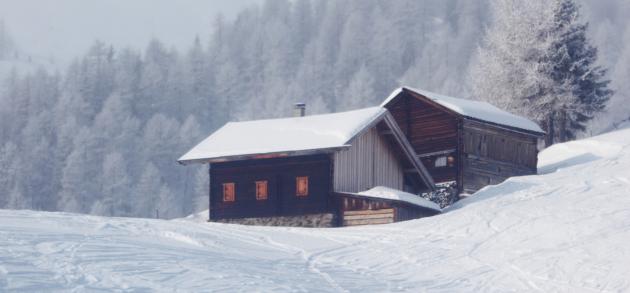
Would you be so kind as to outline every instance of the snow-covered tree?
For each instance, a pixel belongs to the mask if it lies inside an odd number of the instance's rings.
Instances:
[[[6,195],[13,194],[16,196],[21,193],[19,190],[19,170],[21,163],[21,155],[17,146],[17,145],[11,142],[6,142],[0,149],[0,195],[5,195],[5,196],[0,197],[0,207],[9,207],[14,204],[9,205],[10,200]]]
[[[378,97],[375,91],[375,79],[365,66],[361,66],[357,72],[354,75],[344,92],[343,96],[340,100],[339,110],[347,110],[356,109],[373,105],[378,103],[378,101],[382,97]]]
[[[14,52],[15,46],[15,44],[12,37],[7,28],[4,21],[0,18],[0,60],[2,60],[11,57],[10,55]]]
[[[102,175],[102,197],[92,207],[92,213],[95,214],[110,216],[131,216],[133,211],[131,206],[128,174],[125,160],[121,154],[114,152],[106,156],[103,162]]]
[[[96,143],[88,128],[84,127],[76,134],[73,145],[73,149],[67,159],[60,178],[61,188],[57,205],[58,209],[63,211],[84,213],[89,212],[94,201],[99,197],[100,191],[100,181],[101,176],[98,176],[101,164],[99,159],[92,156],[91,150],[96,149]]]
[[[129,199],[134,209],[134,215],[142,217],[156,217],[157,202],[160,194],[160,189],[163,183],[162,182],[160,173],[153,163],[148,162],[144,168],[140,177],[133,190],[133,194]]]
[[[587,24],[581,23],[577,4],[572,0],[555,0],[554,21],[549,34],[553,41],[545,61],[551,63],[551,68],[547,71],[553,83],[553,87],[549,93],[555,97],[549,100],[549,107],[555,110],[550,116],[557,121],[554,128],[549,128],[548,137],[551,143],[558,141],[562,142],[575,138],[578,132],[586,129],[586,122],[594,118],[596,114],[604,110],[606,104],[613,92],[608,88],[609,80],[605,79],[606,71],[602,67],[597,65],[597,49],[591,45],[586,33]]]
[[[159,218],[164,219],[168,219],[173,218],[181,214],[181,207],[176,200],[172,192],[168,186],[164,184],[160,187],[157,199],[158,199],[156,209],[156,213]]]
[[[528,1],[494,0],[491,7],[494,20],[485,35],[482,46],[478,50],[475,61],[471,67],[469,76],[473,98],[486,101],[508,111],[519,114],[541,121],[545,119],[549,112],[542,108],[538,101],[545,99],[552,82],[546,73],[549,69],[549,64],[541,62],[549,50],[552,39],[545,37],[553,22],[553,13],[546,6],[546,1]]]
[[[197,169],[197,171],[195,174],[195,181],[193,203],[193,211],[198,212],[206,210],[209,208],[209,173],[206,164]]]

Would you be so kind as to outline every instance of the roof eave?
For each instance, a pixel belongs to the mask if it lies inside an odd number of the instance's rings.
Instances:
[[[346,149],[350,147],[350,145],[343,145],[343,146],[324,148],[301,150],[284,151],[263,153],[244,154],[240,155],[225,156],[190,159],[179,159],[177,162],[183,165],[195,164],[214,163],[247,160],[262,159],[279,158],[301,156],[307,155],[322,154],[334,153],[334,152]]]
[[[463,118],[466,119],[475,121],[491,125],[495,127],[503,129],[507,131],[516,132],[523,134],[536,136],[538,137],[542,137],[546,135],[546,132],[545,132],[541,130],[542,132],[526,129],[512,126],[503,124],[496,123],[477,118],[473,117],[467,116],[462,115]]]

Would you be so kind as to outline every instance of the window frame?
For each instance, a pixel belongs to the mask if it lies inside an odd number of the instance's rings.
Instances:
[[[437,168],[441,168],[448,167],[448,160],[447,156],[439,156],[434,159],[434,167]]]
[[[296,191],[295,193],[297,197],[307,197],[309,194],[309,176],[297,176],[296,179]],[[303,187],[305,188],[300,188]]]
[[[256,181],[255,182],[255,192],[256,200],[262,201],[263,200],[267,200],[268,198],[268,180],[258,180]],[[264,194],[258,192],[262,190],[263,192],[264,190]],[[264,186],[264,189],[260,189],[259,187],[261,187]]]
[[[234,182],[224,182],[226,183],[222,183],[222,188],[223,192],[222,193],[223,197],[223,201],[224,203],[229,202],[235,202],[236,198],[236,186]],[[231,191],[231,196],[228,192],[226,191]]]

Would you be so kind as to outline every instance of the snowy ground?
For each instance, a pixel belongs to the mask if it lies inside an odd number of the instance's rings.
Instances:
[[[541,154],[541,172],[546,175],[514,178],[498,186],[487,188],[442,215],[413,221],[378,226],[326,229],[256,227],[198,222],[193,218],[169,221],[119,218],[108,218],[60,213],[0,210],[0,291],[119,291],[123,292],[182,291],[295,291],[323,292],[442,291],[601,292],[630,291],[630,129],[589,139],[555,146]]]

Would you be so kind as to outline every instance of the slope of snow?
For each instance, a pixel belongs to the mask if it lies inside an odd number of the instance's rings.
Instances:
[[[381,107],[373,107],[358,110],[328,114],[286,118],[237,122],[229,122],[182,156],[179,160],[184,162],[192,160],[218,158],[239,155],[263,154],[281,152],[343,147],[360,131],[388,111]]]
[[[168,221],[124,218],[107,218],[74,214],[0,210],[0,291],[38,292],[99,291],[247,291],[382,292],[392,291],[485,292],[617,292],[630,291],[630,163],[630,130],[623,130],[590,139],[554,146],[544,151],[540,158],[542,175],[513,178],[500,185],[488,187],[437,216],[387,225],[326,229],[256,227],[202,222],[201,217]]]
[[[538,124],[524,117],[518,116],[498,108],[488,103],[484,102],[450,97],[423,90],[407,87],[395,89],[381,104],[382,107],[393,99],[405,89],[419,94],[426,97],[451,110],[464,116],[473,118],[485,121],[514,127],[535,132],[544,133]]]

